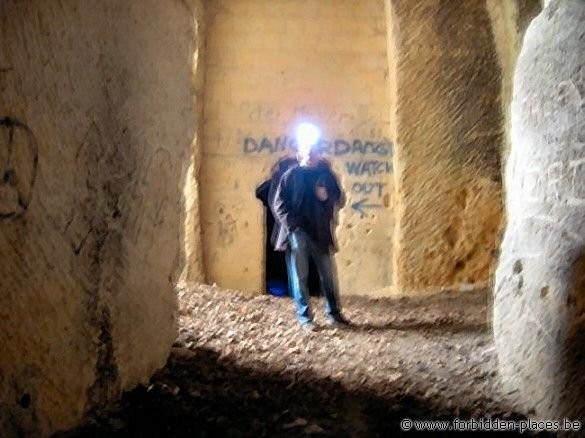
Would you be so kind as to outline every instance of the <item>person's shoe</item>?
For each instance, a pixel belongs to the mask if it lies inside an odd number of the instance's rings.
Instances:
[[[305,331],[309,332],[313,332],[316,331],[316,326],[312,321],[308,321],[301,324],[301,328]]]
[[[332,316],[328,317],[328,322],[330,326],[338,328],[347,328],[351,326],[351,322],[341,315],[335,315],[337,316]]]

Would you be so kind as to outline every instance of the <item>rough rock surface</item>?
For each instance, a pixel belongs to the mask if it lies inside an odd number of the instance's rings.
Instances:
[[[325,326],[321,301],[313,300],[319,332],[303,333],[293,315],[293,305],[290,299],[248,295],[215,287],[202,286],[180,290],[179,335],[167,366],[146,385],[126,394],[116,409],[98,413],[86,427],[74,431],[69,436],[110,436],[115,433],[121,436],[302,436],[315,433],[328,436],[372,437],[400,433],[401,418],[478,418],[482,417],[517,418],[521,416],[498,389],[494,347],[487,321],[487,291],[448,292],[430,297],[391,299],[346,298],[343,311],[355,325],[346,331]]]
[[[202,283],[207,282],[203,263],[203,251],[200,206],[200,196],[201,188],[199,182],[202,163],[201,150],[201,136],[203,129],[204,95],[206,52],[205,48],[206,36],[206,27],[203,0],[190,0],[194,18],[193,74],[192,90],[195,104],[195,133],[190,152],[190,161],[184,188],[185,213],[184,224],[184,241],[185,263],[181,277],[181,281],[186,281]]]
[[[219,0],[206,3],[205,120],[201,145],[200,206],[192,209],[195,227],[200,221],[203,265],[199,253],[190,259],[188,280],[203,280],[259,294],[264,287],[263,209],[252,192],[268,175],[271,166],[288,151],[297,120],[312,120],[322,128],[329,155],[349,201],[340,212],[337,233],[340,250],[337,259],[342,293],[384,296],[468,283],[487,284],[495,259],[502,207],[500,154],[504,141],[504,102],[508,102],[509,80],[502,81],[502,74],[509,74],[517,53],[516,20],[523,16],[526,3],[534,4],[540,0],[493,0],[489,12],[485,0],[445,1],[376,0],[321,2],[286,1],[278,8],[270,0]],[[385,148],[372,150],[381,140]]]
[[[505,117],[505,140],[501,150],[501,161],[503,169],[510,148],[510,111],[512,96],[512,85],[514,72],[524,33],[529,23],[542,9],[542,0],[515,0],[511,1],[491,0],[486,0],[486,7],[491,19],[495,45],[497,50],[501,73],[501,84],[502,90],[501,103]]]
[[[397,191],[394,265],[395,287],[402,292],[467,283],[480,284],[488,280],[494,259],[501,216],[501,175],[499,152],[503,141],[504,121],[501,104],[501,73],[489,15],[484,0],[471,0],[463,2],[394,0],[389,2],[392,45],[390,59],[394,60],[395,82],[394,87],[396,107],[393,113],[396,144],[394,161]]]
[[[148,380],[154,371],[164,365],[176,334],[176,298],[172,286],[180,260],[182,188],[195,121],[191,89],[194,36],[194,19],[187,2],[133,1],[99,1],[11,0],[0,2],[0,436],[44,434],[73,425],[85,414],[125,390]]]
[[[530,25],[526,33],[515,75],[512,109],[512,147],[506,171],[507,194],[506,199],[508,222],[496,276],[494,319],[494,332],[500,368],[507,390],[517,390],[519,398],[527,408],[534,408],[539,417],[558,417],[585,418],[585,364],[583,353],[585,334],[585,36],[585,2],[581,0],[550,1],[544,10]]]

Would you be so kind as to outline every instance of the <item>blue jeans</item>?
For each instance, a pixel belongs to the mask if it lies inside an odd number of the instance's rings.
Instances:
[[[296,230],[288,235],[289,245],[286,254],[286,260],[289,277],[289,285],[296,308],[296,315],[301,324],[312,321],[313,317],[310,307],[308,286],[309,264],[309,257],[313,258],[319,275],[321,290],[325,299],[325,309],[328,316],[334,318],[340,316],[340,309],[336,276],[333,258],[330,253],[317,247],[307,233],[301,230]]]

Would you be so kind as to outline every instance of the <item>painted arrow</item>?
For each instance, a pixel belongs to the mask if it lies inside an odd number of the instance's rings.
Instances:
[[[367,204],[368,198],[365,198],[359,201],[358,201],[351,204],[351,208],[358,212],[362,215],[365,216],[366,214],[365,209],[370,208],[380,208],[383,206],[380,204]]]

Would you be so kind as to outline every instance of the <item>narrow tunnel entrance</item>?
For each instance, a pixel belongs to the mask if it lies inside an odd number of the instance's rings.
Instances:
[[[274,218],[269,209],[265,208],[266,215],[265,228],[265,283],[266,291],[273,295],[279,296],[292,295],[288,287],[288,275],[286,266],[285,255],[283,252],[278,252],[274,250],[271,244],[271,238],[275,222]]]

